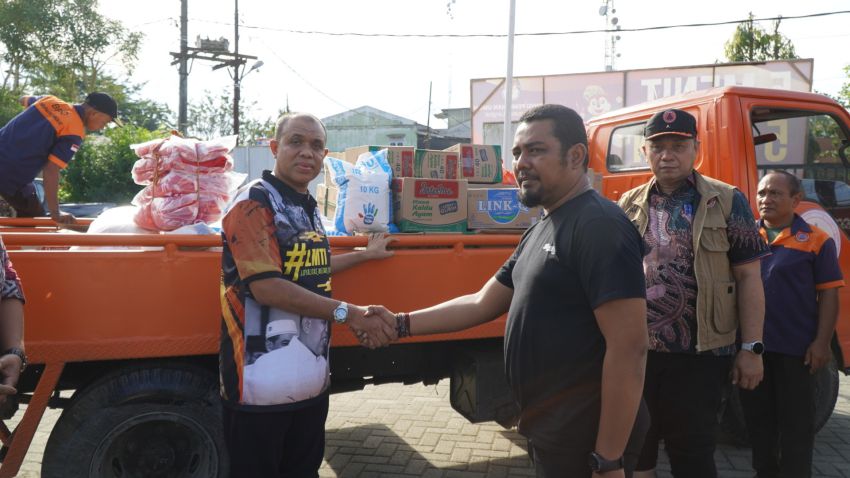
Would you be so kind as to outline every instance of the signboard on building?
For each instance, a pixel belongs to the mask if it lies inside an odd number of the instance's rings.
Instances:
[[[708,88],[734,85],[804,91],[811,91],[813,75],[813,59],[798,59],[752,63],[718,64],[635,70],[513,78],[511,118],[515,123],[524,112],[534,106],[545,103],[563,104],[576,110],[586,122],[598,115],[617,109],[661,98]],[[504,118],[505,78],[471,79],[472,142],[478,144],[501,144]],[[776,156],[770,159],[775,163]]]

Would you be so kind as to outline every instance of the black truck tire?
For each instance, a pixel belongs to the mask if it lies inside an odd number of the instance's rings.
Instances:
[[[109,478],[128,478],[227,477],[227,455],[223,440],[217,378],[210,371],[190,365],[158,363],[152,366],[135,366],[114,372],[96,381],[76,394],[57,422],[48,440],[43,458],[42,473],[43,478],[76,477]]]
[[[838,373],[836,361],[833,359],[824,367],[817,372],[815,380],[815,416],[814,421],[816,433],[823,428],[831,416],[837,402],[839,383]],[[721,441],[740,446],[749,446],[749,440],[742,407],[739,399],[737,387],[732,387],[726,401],[721,420]]]

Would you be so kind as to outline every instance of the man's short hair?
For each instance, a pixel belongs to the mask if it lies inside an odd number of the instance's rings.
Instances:
[[[534,107],[524,113],[519,120],[520,123],[530,123],[550,119],[554,125],[552,132],[561,144],[562,152],[566,152],[572,145],[581,143],[587,147],[587,130],[584,129],[584,121],[574,110],[563,105],[547,104]]]
[[[588,143],[586,130],[583,119],[577,112],[570,108],[562,105],[554,104],[544,104],[535,107],[525,112],[518,121],[521,123],[530,123],[535,121],[548,120],[553,120],[553,134],[559,141],[561,145],[561,153],[566,154],[567,150],[575,144],[583,144],[586,148]],[[586,168],[589,159],[586,155],[584,164]]]
[[[795,175],[784,170],[771,170],[766,173],[765,176],[772,175],[780,175],[784,177],[789,188],[790,195],[795,196],[803,191],[801,180]]]
[[[321,126],[325,136],[325,141],[327,141],[327,131],[325,126],[321,120],[315,116],[309,113],[289,112],[280,116],[277,122],[276,126],[274,139],[279,142],[282,140],[283,133],[285,125],[290,119],[301,116],[310,118],[317,122]]]

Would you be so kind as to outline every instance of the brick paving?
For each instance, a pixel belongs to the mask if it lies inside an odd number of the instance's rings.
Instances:
[[[450,407],[448,397],[448,380],[435,386],[387,384],[332,396],[327,426],[326,458],[320,471],[320,477],[365,477],[488,478],[534,476],[525,448],[525,440],[514,431],[505,430],[494,423],[471,425]],[[814,460],[813,477],[850,477],[850,378],[842,376],[838,402],[834,414],[817,437]],[[751,478],[749,449],[722,445],[715,454],[721,478]],[[49,432],[59,415],[59,410],[48,410],[18,476],[24,478],[38,478],[43,451]],[[663,461],[659,466],[658,478],[670,478],[669,467]]]

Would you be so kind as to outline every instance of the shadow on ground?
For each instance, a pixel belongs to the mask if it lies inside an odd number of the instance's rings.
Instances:
[[[455,445],[444,453],[439,444],[431,445],[410,444],[388,427],[380,424],[369,424],[356,427],[327,430],[325,458],[333,472],[340,477],[369,477],[410,476],[425,477],[458,476],[470,477],[513,476],[533,476],[534,472],[527,455],[507,457],[487,458],[486,444],[481,444],[480,452],[476,452],[476,448],[465,448]],[[515,432],[505,430],[501,435],[523,449],[527,449],[526,440]],[[504,455],[504,452],[492,452],[493,455]]]

